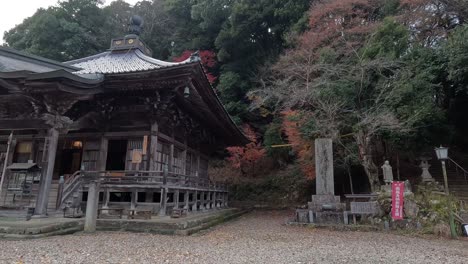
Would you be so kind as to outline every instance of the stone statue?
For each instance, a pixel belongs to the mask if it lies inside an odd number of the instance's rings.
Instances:
[[[422,172],[421,177],[423,182],[433,182],[434,180],[434,179],[431,174],[430,175],[429,169],[431,165],[428,163],[428,159],[426,158],[421,158],[421,162],[419,166],[422,170]]]
[[[393,177],[392,166],[390,165],[388,160],[387,159],[382,167],[381,167],[383,171],[384,182],[387,184],[389,184],[393,181]]]
[[[404,191],[405,195],[407,194],[411,194],[412,192],[412,187],[410,182],[408,181],[410,180],[405,180],[404,183]]]

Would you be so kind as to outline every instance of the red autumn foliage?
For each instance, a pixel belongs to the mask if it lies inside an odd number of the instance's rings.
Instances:
[[[343,51],[343,53],[352,52],[362,44],[362,37],[367,35],[375,29],[376,23],[374,15],[375,11],[378,6],[375,0],[334,0],[330,1],[323,1],[312,6],[309,17],[309,24],[310,30],[303,34],[299,42],[301,47],[309,49],[311,53],[318,55],[321,48],[327,47]]]
[[[314,150],[314,146],[312,142],[303,138],[300,131],[300,128],[304,123],[306,119],[298,112],[292,110],[282,111],[283,117],[283,122],[282,126],[283,130],[287,137],[292,149],[296,153],[298,162],[304,175],[311,179],[315,179],[316,176],[315,171]]]
[[[213,75],[210,71],[211,70],[217,66],[217,63],[216,56],[215,52],[208,50],[201,50],[199,53],[201,59],[201,63],[203,66],[207,78],[211,84],[215,83],[217,79],[217,77]],[[179,56],[173,59],[174,62],[181,62],[189,58],[189,57],[195,52],[190,50],[186,50]]]
[[[266,151],[257,140],[255,133],[247,124],[244,128],[244,132],[247,137],[252,141],[244,146],[233,146],[226,148],[230,155],[227,159],[229,163],[233,168],[240,169],[242,174],[244,175],[249,173],[253,175],[255,172],[255,166],[264,156],[265,158]]]

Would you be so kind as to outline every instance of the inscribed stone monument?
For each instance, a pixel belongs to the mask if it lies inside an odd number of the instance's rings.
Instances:
[[[333,162],[333,158],[332,139],[315,139],[315,148],[316,170],[316,195],[334,195],[334,183]]]
[[[309,215],[309,221],[315,223],[334,223],[336,224],[344,222],[344,216],[343,212],[345,209],[345,204],[340,202],[340,196],[335,196],[334,191],[333,155],[332,139],[315,139],[315,154],[316,176],[316,195],[312,195],[312,201],[308,203]]]

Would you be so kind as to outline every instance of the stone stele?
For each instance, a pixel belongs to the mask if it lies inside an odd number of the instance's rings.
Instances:
[[[332,139],[315,139],[315,148],[316,170],[316,195],[334,195],[334,184],[333,161],[333,156]]]

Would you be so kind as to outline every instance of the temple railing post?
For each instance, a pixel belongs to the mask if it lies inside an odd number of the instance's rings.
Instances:
[[[168,188],[167,187],[168,168],[168,166],[166,165],[164,165],[163,170],[163,178],[162,182],[163,184],[161,190],[161,194],[160,209],[158,215],[162,217],[162,216],[166,216],[167,197]]]

